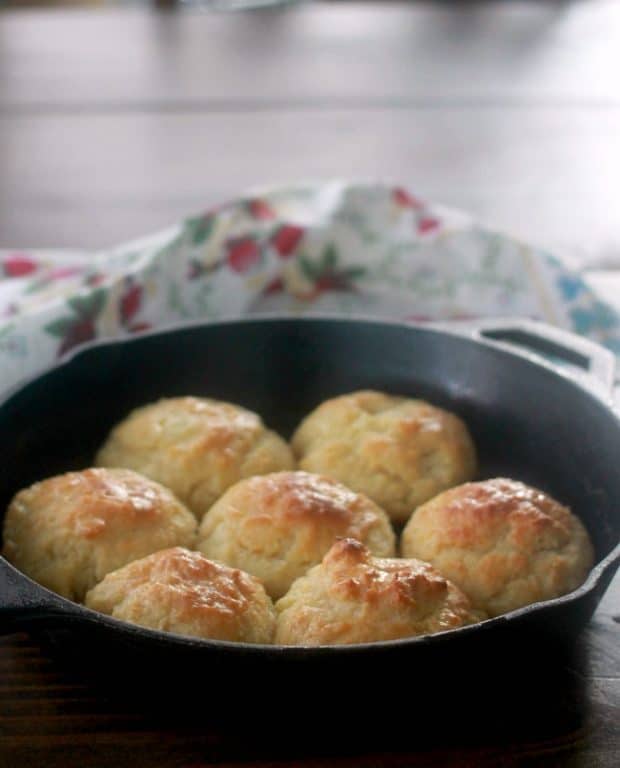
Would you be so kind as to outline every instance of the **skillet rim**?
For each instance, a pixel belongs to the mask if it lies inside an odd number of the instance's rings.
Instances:
[[[620,539],[607,555],[593,566],[584,582],[576,589],[560,597],[534,603],[484,621],[428,635],[369,643],[312,646],[300,645],[255,644],[199,638],[135,625],[95,611],[61,596],[32,580],[0,555],[0,573],[7,572],[30,592],[31,608],[30,621],[62,619],[72,624],[96,624],[130,639],[134,637],[175,647],[229,651],[239,655],[275,655],[292,659],[331,655],[352,655],[399,649],[405,647],[437,645],[448,642],[453,638],[504,626],[528,618],[533,614],[552,613],[554,609],[579,601],[592,595],[608,571],[611,579],[620,564]],[[610,397],[585,385],[565,370],[538,355],[475,333],[476,324],[468,320],[460,329],[457,320],[452,327],[444,321],[433,323],[407,322],[361,315],[347,316],[324,313],[302,316],[271,314],[252,316],[231,316],[213,320],[201,319],[176,323],[131,336],[116,338],[100,338],[78,346],[58,360],[10,388],[0,396],[0,410],[30,385],[73,363],[77,359],[100,349],[141,342],[145,339],[204,328],[275,323],[312,324],[333,323],[359,325],[384,326],[458,338],[462,342],[484,347],[501,358],[508,356],[520,358],[525,366],[545,370],[547,374],[560,379],[568,386],[606,410],[612,421],[620,428],[620,414],[612,407]],[[518,328],[532,323],[528,319],[508,318],[511,327]],[[0,599],[0,613],[4,607]],[[482,319],[478,330],[484,327]]]

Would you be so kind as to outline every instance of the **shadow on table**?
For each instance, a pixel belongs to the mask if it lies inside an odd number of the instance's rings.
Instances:
[[[99,700],[102,710],[125,714],[132,729],[156,734],[158,754],[200,758],[236,760],[287,759],[331,756],[340,759],[357,754],[356,766],[392,764],[370,759],[372,754],[426,752],[443,765],[449,754],[473,751],[477,756],[473,765],[521,765],[521,757],[531,752],[561,755],[570,749],[571,755],[587,744],[588,736],[597,705],[588,671],[587,640],[583,639],[573,648],[542,641],[535,652],[514,646],[509,652],[447,659],[442,669],[428,673],[412,664],[386,676],[383,685],[377,684],[376,669],[370,686],[365,678],[342,679],[335,670],[311,687],[302,679],[274,679],[269,689],[241,676],[209,682],[207,674],[199,683],[189,670],[181,671],[172,691],[159,682],[166,677],[160,668],[138,676],[134,670],[118,668],[113,681],[96,676],[96,661],[89,670],[74,669],[71,659],[59,660],[65,680],[82,684],[88,675],[88,693]],[[497,763],[498,753],[506,755]],[[129,685],[117,683],[125,678]]]

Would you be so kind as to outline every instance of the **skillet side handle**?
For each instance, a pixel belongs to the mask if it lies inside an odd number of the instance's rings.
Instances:
[[[604,558],[593,570],[594,578],[596,581],[596,585],[600,601],[613,579],[620,566],[620,544],[618,544],[611,553]]]
[[[25,577],[4,559],[0,556],[0,635],[8,634],[29,628],[34,623],[56,623],[66,617],[72,615],[71,604],[48,590],[35,584]]]
[[[446,324],[443,327],[480,338],[551,363],[559,370],[563,369],[572,377],[607,401],[613,398],[616,369],[616,360],[614,354],[600,345],[586,338],[547,324],[527,319],[511,318],[489,318],[461,324],[458,322]]]

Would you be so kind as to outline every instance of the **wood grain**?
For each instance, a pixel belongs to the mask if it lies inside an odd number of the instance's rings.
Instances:
[[[207,206],[234,196],[251,185],[337,177],[393,179],[408,184],[426,198],[464,209],[499,228],[546,247],[574,265],[620,266],[620,237],[611,214],[617,203],[616,167],[620,172],[620,109],[601,112],[540,108],[524,110],[444,109],[324,111],[301,114],[297,111],[154,114],[11,116],[0,117],[0,230],[3,247],[100,247],[153,232]]]
[[[0,689],[0,765],[30,765],[67,766],[80,765],[115,766],[129,764],[163,766],[217,764],[228,766],[271,766],[287,760],[302,766],[498,765],[579,765],[582,759],[589,765],[613,766],[620,745],[616,717],[620,701],[620,680],[606,675],[594,675],[583,659],[575,670],[549,670],[548,680],[554,683],[553,690],[547,689],[545,679],[538,680],[532,694],[548,701],[544,722],[532,721],[526,709],[517,716],[509,709],[511,719],[500,733],[488,731],[479,716],[486,704],[475,699],[477,711],[468,715],[465,708],[457,720],[449,715],[432,734],[413,730],[406,737],[407,747],[393,734],[383,734],[360,749],[355,741],[363,736],[344,727],[325,742],[314,726],[311,738],[290,739],[274,725],[273,733],[244,728],[242,738],[236,730],[217,731],[197,713],[193,718],[180,718],[169,712],[159,715],[136,711],[130,704],[103,698],[101,691],[77,680],[51,660],[27,637],[19,634],[0,641],[0,659],[3,683]],[[581,647],[582,658],[597,630],[596,622],[584,637]],[[10,758],[10,762],[2,763],[2,754]],[[346,708],[356,708],[351,701]]]
[[[133,12],[0,13],[0,245],[7,247],[101,247],[155,230],[252,185],[303,178],[389,177],[411,185],[429,198],[463,208],[504,229],[553,250],[572,264],[616,268],[620,263],[620,244],[613,218],[620,161],[620,48],[617,44],[620,12],[616,2],[485,3],[451,9],[442,4],[317,4],[259,14],[145,14]]]

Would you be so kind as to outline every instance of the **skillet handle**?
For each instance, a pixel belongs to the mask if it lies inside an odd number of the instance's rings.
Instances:
[[[471,335],[508,348],[519,353],[554,365],[555,369],[563,370],[571,377],[607,401],[613,398],[616,369],[616,359],[613,353],[600,345],[586,338],[547,324],[527,319],[511,318],[489,318],[462,323],[458,322],[442,324],[444,328]]]
[[[0,635],[8,634],[28,628],[34,623],[55,623],[79,612],[79,607],[51,592],[28,579],[0,556]]]

